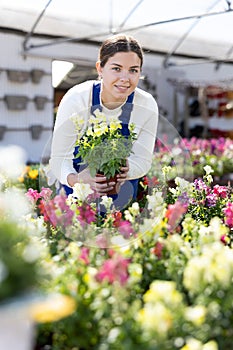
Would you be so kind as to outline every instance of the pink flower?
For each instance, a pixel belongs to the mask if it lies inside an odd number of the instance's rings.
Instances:
[[[165,216],[168,220],[168,229],[169,231],[173,231],[179,223],[181,220],[184,213],[186,213],[187,209],[187,205],[179,201],[178,200],[176,203],[172,205],[172,204],[169,205],[167,210]]]
[[[105,234],[101,233],[97,235],[96,238],[96,243],[99,248],[103,249],[108,247],[109,245],[109,240],[107,236]]]
[[[53,192],[50,188],[48,188],[42,187],[42,189],[40,193],[41,197],[46,200],[50,199]]]
[[[45,216],[44,217],[45,222],[49,222],[55,227],[59,226],[65,229],[68,226],[72,224],[72,219],[74,215],[74,213],[67,204],[66,201],[66,196],[58,195],[53,198],[53,199],[46,201],[43,198],[38,206],[38,209],[39,207],[41,214]]]
[[[221,242],[226,245],[230,243],[230,240],[228,236],[226,235],[222,235],[220,239]]]
[[[118,226],[118,230],[121,235],[125,238],[127,239],[128,238],[134,234],[134,231],[132,225],[129,221],[125,220],[126,221],[121,221]]]
[[[88,265],[90,261],[89,258],[89,250],[90,252],[89,248],[85,247],[82,247],[81,249],[81,253],[79,257],[86,265]]]
[[[29,188],[25,195],[26,195],[28,199],[35,203],[36,203],[39,198],[41,198],[41,194],[39,193],[38,192],[38,191],[31,188]]]
[[[77,207],[79,214],[77,217],[83,227],[84,226],[87,224],[89,224],[96,221],[96,214],[94,210],[93,210],[89,204],[85,203],[82,204],[84,205]]]
[[[96,280],[100,282],[105,281],[106,281],[111,284],[117,281],[122,285],[124,285],[127,281],[129,276],[128,271],[129,259],[126,259],[118,255],[114,255],[113,258],[106,260],[96,275]]]
[[[230,227],[231,229],[233,226],[233,203],[229,202],[228,202],[226,206],[223,210],[223,211],[225,215],[225,221],[226,225]]]

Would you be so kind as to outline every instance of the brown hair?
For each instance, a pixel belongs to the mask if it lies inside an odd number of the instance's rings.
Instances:
[[[143,64],[143,52],[141,47],[137,40],[130,36],[122,35],[117,34],[106,39],[102,44],[99,51],[99,56],[100,66],[103,68],[110,57],[114,56],[115,53],[120,52],[131,52],[131,51],[137,54],[141,61],[141,68]]]

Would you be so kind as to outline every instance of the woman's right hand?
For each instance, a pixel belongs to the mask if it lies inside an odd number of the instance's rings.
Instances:
[[[96,177],[98,176],[92,177],[90,174],[89,168],[85,168],[84,170],[79,173],[74,174],[74,173],[68,175],[67,179],[70,186],[72,187],[77,183],[84,183],[89,184],[93,191],[97,193],[101,196],[107,195],[107,192],[111,190],[115,184],[115,182],[107,182],[107,181],[106,177]]]

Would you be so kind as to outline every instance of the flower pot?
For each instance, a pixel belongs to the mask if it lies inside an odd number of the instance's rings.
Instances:
[[[114,175],[114,176],[108,179],[107,178],[107,183],[114,182],[115,182],[115,184],[112,190],[108,191],[107,194],[108,195],[116,195],[118,193],[117,188],[117,174]],[[100,173],[97,173],[96,176],[99,177],[104,177],[106,176]]]
[[[31,72],[31,76],[32,82],[37,84],[40,83],[41,79],[45,73],[43,70],[37,69],[33,69]]]

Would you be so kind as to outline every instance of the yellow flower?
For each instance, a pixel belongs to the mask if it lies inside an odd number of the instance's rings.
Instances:
[[[188,339],[187,344],[180,350],[218,350],[218,347],[215,341],[209,341],[208,343],[204,344],[203,344],[198,340],[193,338],[189,338],[191,339]]]
[[[170,310],[167,308],[161,303],[156,303],[155,305],[149,304],[145,305],[145,307],[139,311],[138,315],[137,316],[138,321],[139,321],[144,329],[149,331],[156,332],[159,337],[163,338],[167,336],[167,333],[171,328],[173,324],[173,316]]]
[[[171,307],[174,307],[178,305],[182,302],[182,295],[176,289],[176,285],[174,282],[170,281],[162,281],[156,280],[158,281],[153,281],[150,286],[150,288],[144,295],[144,301],[147,303],[158,303],[156,302],[161,301],[165,304]]]
[[[34,180],[38,177],[39,171],[38,173],[38,169],[31,169],[28,173],[29,178]]]
[[[18,181],[21,183],[25,182],[24,181],[24,176],[23,178],[22,176],[18,178]]]
[[[31,168],[28,164],[26,167],[25,165],[24,174],[27,174],[31,169]]]
[[[74,299],[68,296],[62,295],[54,295],[50,297],[47,300],[36,303],[30,308],[30,314],[33,320],[40,323],[53,322],[70,315],[75,311],[76,307],[76,303]]]

